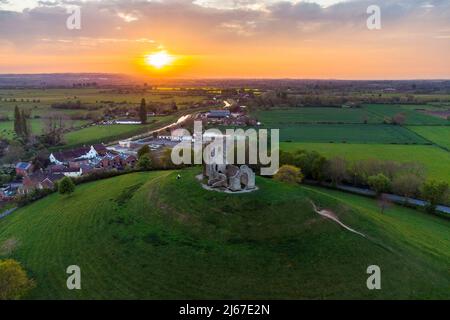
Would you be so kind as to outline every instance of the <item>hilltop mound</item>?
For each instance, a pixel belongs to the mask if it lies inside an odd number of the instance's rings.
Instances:
[[[136,173],[78,186],[76,192],[68,197],[55,194],[17,211],[12,215],[0,221],[0,247],[5,243],[15,243],[8,251],[0,252],[0,258],[10,257],[19,260],[38,284],[29,298],[52,299],[90,298],[97,299],[181,299],[185,298],[254,299],[290,298],[295,299],[352,298],[449,298],[450,222],[404,208],[393,208],[382,216],[372,200],[319,189],[287,185],[263,178],[256,179],[260,190],[247,194],[226,194],[204,190],[195,178],[198,169],[179,171]],[[66,268],[70,265],[80,265],[82,276],[82,291],[69,291],[66,287]],[[382,291],[369,291],[366,286],[366,270],[369,265],[381,266]],[[350,232],[337,223],[318,214],[312,205],[332,211],[338,220],[368,237]],[[179,172],[183,177],[179,180],[175,179]]]

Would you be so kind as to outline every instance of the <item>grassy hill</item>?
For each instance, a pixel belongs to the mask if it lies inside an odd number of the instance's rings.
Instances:
[[[236,299],[259,298],[325,299],[342,298],[392,299],[405,298],[449,298],[450,274],[450,221],[405,208],[393,207],[382,216],[373,200],[322,189],[286,185],[267,179],[257,179],[259,190],[253,193],[233,195],[204,190],[195,179],[198,169],[181,171],[182,179],[176,180],[177,171],[137,173],[78,186],[72,196],[52,195],[20,210],[0,221],[0,258],[10,257],[21,261],[38,284],[29,298],[50,299],[92,298],[97,299],[123,298],[128,299],[203,298]],[[333,210],[342,222],[367,235],[369,240],[352,233],[312,211],[311,200],[322,207]],[[75,264],[81,266],[82,291],[66,290],[66,267]],[[381,266],[382,291],[369,291],[366,287],[366,268],[373,264]],[[5,251],[5,242],[10,244]]]

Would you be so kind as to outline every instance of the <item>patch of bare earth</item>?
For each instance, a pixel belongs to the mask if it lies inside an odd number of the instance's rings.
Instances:
[[[335,222],[345,229],[351,232],[359,235],[365,238],[367,238],[367,236],[366,235],[355,230],[341,222],[338,217],[333,211],[326,209],[320,209],[314,204],[316,203],[311,202],[312,205],[314,209],[314,211],[323,217],[331,220]]]
[[[0,245],[0,255],[6,256],[11,254],[18,246],[19,245],[19,241],[15,238],[10,238],[6,240]]]

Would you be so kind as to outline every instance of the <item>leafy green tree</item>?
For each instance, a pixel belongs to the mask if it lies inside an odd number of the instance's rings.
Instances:
[[[448,196],[449,191],[449,187],[448,183],[431,180],[425,183],[422,188],[422,196],[428,203],[427,209],[430,213],[434,213],[436,209],[437,205],[444,202]]]
[[[278,181],[294,184],[301,183],[304,177],[302,173],[300,168],[290,165],[283,165],[274,176],[274,179]]]
[[[138,161],[137,166],[139,170],[144,170],[144,171],[153,169],[152,168],[152,163],[150,159],[150,155],[149,154],[145,154],[141,156]]]
[[[16,300],[21,298],[27,294],[35,285],[33,280],[29,279],[25,271],[22,267],[19,262],[11,259],[5,260],[0,260],[0,300]]]
[[[26,142],[29,138],[31,133],[31,130],[27,116],[24,110],[22,110],[20,117],[22,133],[22,137]]]
[[[22,126],[21,113],[19,108],[17,107],[19,106],[15,106],[14,113],[14,130],[17,136],[22,136]]]
[[[293,165],[294,163],[294,158],[292,153],[288,152],[287,152],[280,150],[279,155],[279,161],[281,165]]]
[[[61,194],[70,194],[74,192],[75,190],[75,185],[71,178],[67,177],[65,177],[58,182],[58,192]]]
[[[347,161],[344,159],[339,157],[335,157],[327,161],[326,170],[327,176],[331,179],[333,186],[335,186],[341,183],[347,176]]]
[[[148,145],[145,145],[139,149],[137,155],[139,160],[142,156],[150,154],[150,150],[151,151]]]
[[[139,110],[139,117],[142,124],[146,124],[147,122],[147,115],[146,100],[143,98],[141,101],[141,102]]]
[[[327,161],[327,159],[323,156],[320,155],[314,159],[312,163],[311,173],[313,178],[317,181],[322,182],[325,178],[325,172]]]
[[[390,179],[383,174],[379,174],[375,175],[368,178],[368,184],[370,188],[376,192],[378,196],[390,190],[391,183]]]
[[[173,164],[171,156],[172,152],[172,149],[168,148],[166,148],[162,153],[162,154],[159,159],[159,163],[160,167],[166,169],[173,168],[177,167]]]

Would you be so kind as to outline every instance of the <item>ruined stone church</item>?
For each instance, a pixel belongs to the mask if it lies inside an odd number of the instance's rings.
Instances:
[[[252,190],[256,188],[255,181],[255,174],[249,166],[245,165],[236,165],[228,164],[226,160],[226,153],[221,146],[212,149],[211,153],[207,155],[209,158],[204,166],[203,175],[207,180],[208,186],[215,188],[223,188],[235,192],[247,190]]]

